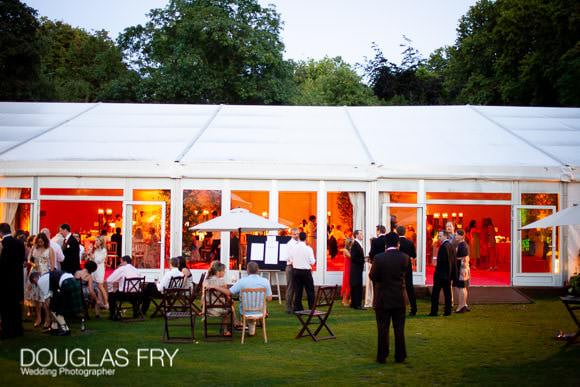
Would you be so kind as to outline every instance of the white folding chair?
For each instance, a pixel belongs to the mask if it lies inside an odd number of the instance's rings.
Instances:
[[[242,289],[240,293],[240,300],[242,308],[241,314],[243,327],[242,332],[241,342],[243,345],[245,338],[245,328],[248,320],[261,320],[264,339],[264,342],[267,343],[266,322],[267,307],[266,296],[266,288],[249,288],[247,289]]]

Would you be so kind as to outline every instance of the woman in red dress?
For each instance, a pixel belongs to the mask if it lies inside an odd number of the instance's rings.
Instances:
[[[353,240],[351,239],[346,240],[341,238],[338,242],[338,252],[337,257],[342,257],[344,263],[343,270],[343,277],[341,290],[342,302],[344,306],[350,306],[350,247],[352,246]]]

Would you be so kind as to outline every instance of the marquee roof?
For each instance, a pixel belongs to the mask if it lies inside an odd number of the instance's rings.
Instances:
[[[199,105],[80,103],[32,103],[2,102],[0,106],[0,175],[140,176],[321,179],[358,180],[395,177],[424,178],[474,178],[575,180],[574,173],[580,163],[580,108],[456,106],[336,107]]]

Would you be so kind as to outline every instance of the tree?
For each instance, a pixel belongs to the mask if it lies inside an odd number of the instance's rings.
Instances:
[[[374,45],[375,57],[367,61],[364,65],[365,74],[374,93],[378,98],[384,100],[387,104],[396,105],[442,104],[442,78],[436,72],[432,71],[418,51],[411,46],[411,40],[403,36],[405,42],[400,46],[404,48],[402,64],[399,66],[385,58],[380,48]]]
[[[55,22],[42,17],[38,36],[40,48],[41,64],[41,76],[50,87],[50,96],[52,100],[65,101],[108,101],[112,100],[123,101],[135,100],[134,84],[138,82],[136,75],[132,74],[122,60],[122,53],[108,36],[107,31],[97,31],[91,34],[82,29],[73,27],[60,21]]]
[[[336,106],[349,105],[374,105],[378,104],[378,100],[374,97],[371,89],[363,83],[361,77],[346,63],[340,57],[332,58],[325,57],[324,59],[317,61],[312,59],[299,62],[295,65],[294,72],[295,93],[291,98],[290,103],[296,105],[332,105]]]
[[[460,103],[513,105],[580,106],[580,58],[580,8],[575,0],[480,0],[460,20],[456,44],[448,50],[449,58],[445,71],[445,86],[449,95]]]
[[[0,4],[0,100],[31,100],[36,98],[39,81],[40,58],[36,41],[36,30],[38,26],[38,22],[36,18],[37,11],[16,0],[2,0]]]
[[[146,101],[156,101],[186,103],[235,103],[272,104],[283,103],[288,100],[291,78],[291,65],[281,57],[284,47],[279,36],[281,24],[280,17],[273,8],[261,7],[256,0],[171,0],[165,8],[151,10],[147,24],[127,28],[118,40],[131,66],[138,71],[141,78],[141,98]]]

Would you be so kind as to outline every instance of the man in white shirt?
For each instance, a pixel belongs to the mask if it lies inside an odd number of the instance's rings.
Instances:
[[[163,293],[164,290],[169,288],[170,281],[174,277],[183,277],[183,273],[178,269],[179,263],[179,259],[173,256],[170,261],[171,270],[165,273],[161,281],[157,283],[157,288],[160,293]]]
[[[315,259],[313,249],[305,243],[307,236],[305,232],[301,232],[299,235],[299,241],[297,245],[293,246],[289,252],[288,262],[294,267],[292,271],[294,292],[295,292],[293,310],[298,311],[303,310],[302,301],[302,296],[303,290],[305,287],[307,293],[308,303],[310,310],[314,305],[315,298],[314,289],[314,285],[311,270],[311,265],[315,264]]]
[[[53,251],[55,256],[55,267],[57,270],[60,269],[60,264],[64,259],[64,255],[62,249],[62,245],[64,238],[58,232],[51,240],[51,234],[49,228],[43,228],[40,232],[46,235],[50,242],[50,247]]]
[[[290,259],[288,258],[286,265],[285,273],[286,277],[286,313],[291,314],[293,311],[294,297],[293,278],[292,274],[293,266],[290,262]],[[299,244],[299,234],[297,228],[293,228],[291,231],[291,239],[287,243],[287,251],[288,257],[290,257],[292,253],[292,248]]]
[[[105,281],[105,288],[109,289],[108,295],[110,316],[109,318],[113,320],[116,318],[116,301],[123,297],[124,284],[126,278],[130,278],[141,277],[141,275],[137,269],[131,264],[131,257],[127,255],[121,258],[121,262],[119,266]],[[137,303],[134,303],[133,313],[135,318],[139,314],[137,311]],[[114,290],[112,286],[114,283],[118,284],[118,289]]]

